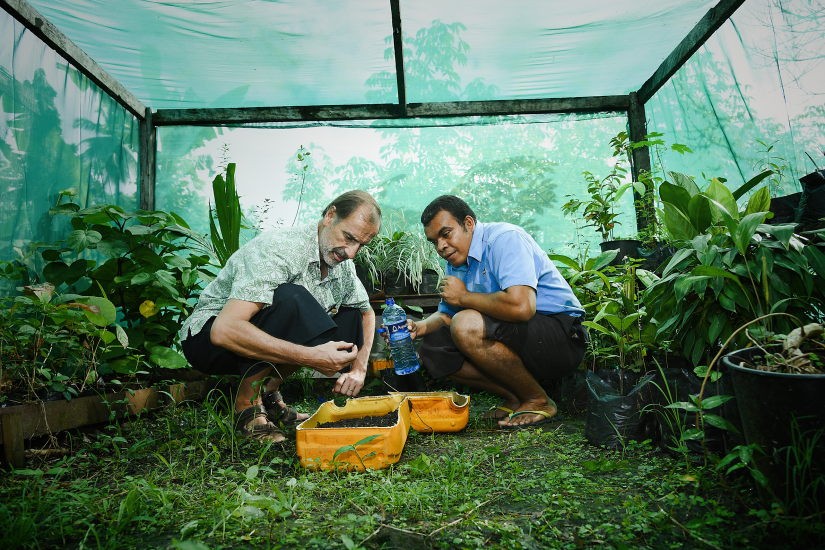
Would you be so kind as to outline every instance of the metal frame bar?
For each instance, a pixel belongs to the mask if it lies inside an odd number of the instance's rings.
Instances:
[[[681,42],[662,63],[654,73],[640,88],[637,93],[641,104],[646,103],[689,59],[746,0],[721,0],[716,6],[710,9]]]
[[[143,119],[145,115],[145,106],[113,77],[96,63],[91,57],[69,39],[43,16],[24,0],[0,0],[0,6],[12,16],[19,21],[49,46],[55,50],[97,85],[139,119]]]

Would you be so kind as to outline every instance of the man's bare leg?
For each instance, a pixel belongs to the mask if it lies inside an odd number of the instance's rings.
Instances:
[[[250,407],[262,405],[262,394],[265,393],[265,387],[262,381],[271,374],[272,368],[267,366],[264,370],[246,377],[241,380],[235,402],[235,413],[240,412]],[[267,420],[263,417],[255,418],[255,425],[261,425],[266,424]]]
[[[464,310],[453,316],[451,324],[451,334],[454,342],[462,353],[488,380],[510,392],[517,398],[519,404],[515,411],[538,410],[546,412],[553,416],[558,412],[555,404],[525,367],[519,356],[504,344],[486,339],[486,334],[483,317],[479,312],[472,310]],[[498,424],[502,426],[512,426],[532,423],[542,420],[544,416],[532,414],[523,414],[510,419],[503,419]]]
[[[272,377],[267,381],[265,391],[262,393],[267,393],[271,391],[279,391],[280,386],[284,380],[296,372],[301,367],[297,365],[292,365],[279,364],[274,365],[271,373]],[[304,413],[298,413],[297,420],[301,421],[309,418],[309,415]],[[286,406],[285,402],[281,399],[278,403],[282,408]]]
[[[505,387],[495,381],[490,379],[486,376],[468,361],[465,361],[461,369],[448,378],[458,383],[487,391],[500,397],[505,401],[500,405],[514,411],[519,407],[520,403],[515,395]],[[493,419],[505,418],[508,413],[498,410],[485,413],[484,418]]]

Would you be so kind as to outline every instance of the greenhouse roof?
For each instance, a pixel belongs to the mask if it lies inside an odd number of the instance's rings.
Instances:
[[[84,73],[95,73],[95,62],[110,81],[102,84],[141,119],[144,109],[218,109],[229,118],[201,113],[202,123],[233,121],[229,108],[352,106],[362,107],[310,113],[317,118],[380,118],[539,111],[627,110],[627,94],[638,91],[643,103],[740,4],[743,0],[587,0],[576,2],[536,0],[507,3],[491,0],[467,2],[372,0],[347,1],[199,0],[158,1],[154,0],[30,0],[31,7],[21,0],[0,0],[1,4],[73,61],[88,53]],[[514,100],[556,100],[596,97],[589,101],[560,102],[540,109]],[[164,119],[161,114],[154,123],[198,123],[197,116]],[[258,118],[273,119],[309,116],[303,111],[291,115],[258,113]],[[403,40],[404,71],[398,75],[400,60],[393,54]],[[492,100],[512,100],[498,109],[479,103]],[[427,108],[427,104],[459,103],[453,109]],[[72,44],[60,43],[63,34],[83,51],[73,53]],[[100,85],[102,76],[89,74]],[[403,35],[393,31],[403,27]]]

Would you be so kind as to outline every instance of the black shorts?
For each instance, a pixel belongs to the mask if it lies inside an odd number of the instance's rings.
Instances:
[[[292,284],[282,284],[274,291],[272,304],[264,308],[251,318],[250,322],[270,336],[296,344],[312,347],[332,341],[352,342],[360,348],[364,341],[362,314],[357,308],[341,307],[333,319],[304,287]],[[251,376],[273,365],[267,362],[241,356],[212,343],[210,333],[215,317],[212,317],[197,334],[188,336],[182,343],[183,354],[194,368],[206,374]]]
[[[565,314],[548,315],[536,313],[529,322],[505,322],[483,314],[487,339],[503,343],[512,349],[520,357],[528,371],[537,379],[557,379],[565,376],[577,368],[583,360],[589,336],[586,329],[581,323],[580,318]],[[443,326],[423,338],[419,351],[421,363],[436,378],[452,375],[460,369],[466,359],[452,340],[450,326]]]

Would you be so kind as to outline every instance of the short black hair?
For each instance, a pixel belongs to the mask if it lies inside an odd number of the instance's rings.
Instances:
[[[331,201],[322,212],[322,217],[324,217],[332,207],[335,207],[335,213],[339,221],[347,218],[354,212],[364,205],[368,205],[372,207],[371,223],[380,224],[382,217],[382,213],[380,207],[375,199],[369,193],[359,190],[354,190],[343,193]]]
[[[464,227],[466,227],[465,220],[468,215],[477,223],[477,219],[475,213],[467,203],[462,199],[453,195],[442,195],[431,202],[424,210],[421,216],[421,222],[426,228],[439,212],[446,211],[450,214]]]

